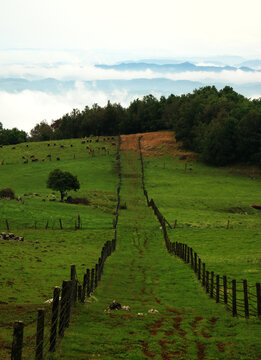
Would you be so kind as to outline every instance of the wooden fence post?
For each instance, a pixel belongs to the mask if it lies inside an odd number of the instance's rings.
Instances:
[[[72,283],[72,304],[75,305],[77,298],[77,292],[76,275],[76,267],[75,265],[71,265],[71,271],[70,276]]]
[[[206,271],[206,293],[209,293],[209,271]]]
[[[6,223],[6,227],[8,231],[10,230],[9,227],[8,219],[5,220]]]
[[[44,309],[38,309],[37,325],[36,340],[36,341],[35,360],[42,360],[43,358],[43,351],[44,333]]]
[[[243,280],[243,284],[244,298],[244,306],[245,318],[249,318],[249,308],[248,295],[248,291],[247,280]]]
[[[73,282],[71,281],[67,281],[68,285],[68,289],[66,301],[66,305],[65,322],[65,327],[69,327],[70,320],[71,314],[71,309],[73,301]]]
[[[81,302],[84,303],[86,294],[87,280],[87,273],[85,273],[83,279],[82,294],[81,298]]]
[[[190,252],[191,266],[192,270],[194,266],[193,261],[193,250],[194,249],[190,248]]]
[[[55,286],[53,294],[52,313],[51,327],[50,336],[50,344],[49,351],[51,352],[55,352],[56,342],[57,330],[58,318],[59,304],[60,288]]]
[[[210,297],[213,298],[214,294],[214,273],[215,272],[211,271],[211,282],[210,293]]]
[[[233,317],[237,316],[237,306],[236,289],[236,280],[232,280],[232,313]]]
[[[66,309],[67,303],[67,299],[69,295],[70,297],[69,290],[70,290],[69,288],[68,281],[64,280],[62,284],[62,289],[61,300],[60,304],[61,304],[60,310],[59,329],[59,336],[62,337],[64,336],[64,332],[66,320],[66,313],[67,307]]]
[[[91,271],[91,275],[90,288],[90,292],[91,294],[94,290],[94,268],[92,268]]]
[[[197,273],[197,253],[194,253],[194,272]]]
[[[201,280],[201,260],[202,259],[198,258],[198,280]]]
[[[202,266],[203,270],[202,268],[202,284],[205,288],[205,263],[203,263]]]
[[[13,332],[13,340],[12,345],[11,360],[22,360],[22,356],[23,340],[23,335],[24,323],[21,321],[17,321],[14,323]]]
[[[261,318],[261,285],[260,283],[256,283],[256,287],[257,301],[257,315],[260,320]]]
[[[98,284],[98,270],[99,272],[98,268],[98,264],[95,264],[95,288],[97,288]]]
[[[82,285],[80,284],[78,284],[77,289],[78,297],[78,301],[81,302],[82,302]]]
[[[63,228],[62,224],[62,220],[63,219],[59,218],[60,229],[62,230]]]
[[[220,299],[220,276],[218,275],[216,275],[216,303],[219,303]]]
[[[224,299],[224,303],[227,304],[228,297],[227,294],[227,278],[224,274],[223,279],[223,285]]]
[[[87,281],[86,284],[86,292],[88,298],[90,295],[90,291],[91,293],[90,288],[90,269],[87,269],[86,274]]]

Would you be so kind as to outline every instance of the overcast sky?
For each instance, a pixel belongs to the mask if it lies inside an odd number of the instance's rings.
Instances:
[[[115,51],[119,53],[155,56],[159,55],[163,56],[188,55],[233,54],[248,57],[256,57],[261,56],[261,27],[260,23],[261,7],[261,0],[142,0],[98,0],[94,1],[78,0],[0,0],[0,49],[15,48],[76,49],[84,49],[94,51],[98,49],[111,52]]]
[[[128,94],[128,89],[121,92],[106,93],[96,90],[90,91],[80,84],[82,80],[112,79],[157,78],[163,75],[149,71],[141,72],[119,72],[94,68],[93,63],[111,63],[124,60],[136,60],[144,58],[171,58],[206,57],[209,61],[212,56],[225,55],[236,55],[248,59],[261,58],[261,0],[134,0],[130,1],[118,0],[0,0],[0,78],[14,77],[32,79],[51,77],[62,80],[70,79],[76,81],[74,89],[55,94],[45,91],[33,91],[25,90],[16,92],[0,91],[0,121],[6,127],[11,128],[15,126],[29,131],[34,125],[44,119],[50,121],[59,117],[76,107],[81,109],[96,102],[103,106],[109,100],[127,105],[136,96]],[[220,81],[237,84],[261,82],[261,72],[245,73],[239,70],[235,72],[207,73],[203,72],[199,73],[165,74],[166,78],[174,80],[201,80],[208,78],[210,84]],[[260,97],[261,93],[254,93],[253,96]]]

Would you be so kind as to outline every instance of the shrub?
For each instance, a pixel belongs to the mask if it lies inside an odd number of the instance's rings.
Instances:
[[[0,198],[8,198],[13,199],[15,198],[15,194],[13,190],[10,188],[6,188],[1,190],[0,191]]]

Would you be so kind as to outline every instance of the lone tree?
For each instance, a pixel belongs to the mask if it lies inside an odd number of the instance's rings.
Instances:
[[[47,181],[47,188],[49,188],[56,191],[60,191],[61,196],[61,200],[62,202],[66,191],[71,190],[77,191],[80,187],[79,180],[78,182],[77,176],[72,175],[70,172],[64,172],[59,169],[52,170],[49,174]]]

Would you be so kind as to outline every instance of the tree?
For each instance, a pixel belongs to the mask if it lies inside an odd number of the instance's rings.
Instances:
[[[61,196],[61,200],[62,202],[66,191],[71,190],[77,191],[80,187],[79,180],[78,182],[77,176],[72,175],[70,172],[64,172],[59,169],[52,170],[49,174],[47,181],[47,188],[49,188],[55,191],[60,191]]]

